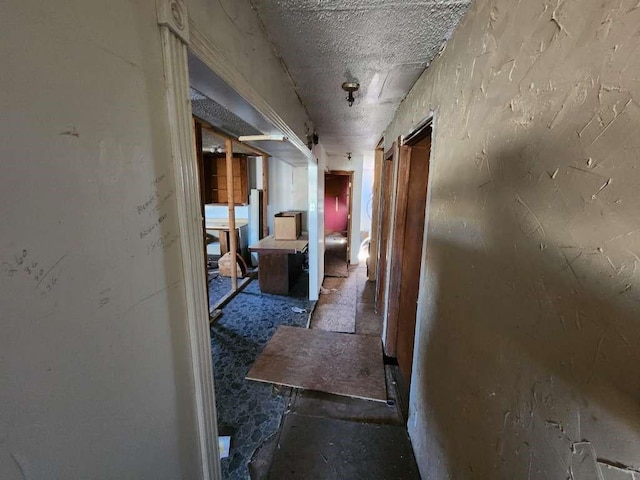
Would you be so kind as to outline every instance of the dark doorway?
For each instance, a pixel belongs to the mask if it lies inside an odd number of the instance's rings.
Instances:
[[[325,276],[347,277],[350,251],[351,229],[350,230],[352,201],[352,178],[353,172],[341,171],[332,171],[325,174],[324,216],[325,222]]]

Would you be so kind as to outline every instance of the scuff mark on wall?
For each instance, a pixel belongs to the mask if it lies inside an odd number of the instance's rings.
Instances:
[[[572,452],[570,470],[571,478],[577,480],[604,480],[602,473],[596,459],[595,451],[591,442],[577,442],[572,445]]]
[[[69,129],[59,133],[59,135],[64,136],[72,136],[78,138],[80,135],[78,131],[75,127],[72,127]]]
[[[30,480],[30,478],[27,474],[27,468],[26,463],[24,459],[20,458],[19,459],[20,455],[15,453],[16,452],[11,452],[10,454],[11,458],[14,462],[18,469],[23,479],[24,480]]]
[[[523,231],[528,237],[537,231],[541,233],[542,237],[546,236],[544,228],[540,220],[526,202],[519,197],[521,196],[516,196],[516,201],[525,208],[530,216],[535,222],[535,229],[527,231],[523,230]]]

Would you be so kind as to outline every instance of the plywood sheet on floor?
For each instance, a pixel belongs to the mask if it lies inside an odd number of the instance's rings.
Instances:
[[[394,479],[419,480],[420,477],[405,426],[381,425],[289,414],[285,418],[275,455],[268,478],[280,480],[317,479],[335,480],[350,479],[365,479],[388,480]]]
[[[247,379],[371,400],[386,401],[387,397],[381,342],[379,338],[284,326],[280,326],[256,361],[247,375]]]
[[[386,364],[385,371],[388,400],[391,400],[390,404],[308,390],[294,390],[293,402],[289,405],[289,411],[294,414],[368,423],[396,425],[407,425],[400,408],[399,395],[396,389],[396,382],[394,376],[394,367]]]
[[[380,338],[382,337],[383,323],[382,316],[376,313],[374,304],[362,303],[358,303],[356,308],[355,327],[356,328],[355,333],[359,335],[370,335]]]
[[[355,333],[356,325],[356,305],[326,304],[319,303],[316,307],[311,318],[310,328],[332,332]]]

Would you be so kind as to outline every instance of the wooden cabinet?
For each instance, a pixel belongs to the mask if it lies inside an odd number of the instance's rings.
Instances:
[[[204,153],[205,202],[209,204],[228,204],[227,182],[226,159],[224,154],[218,154]],[[247,157],[238,155],[233,157],[234,204],[239,205],[246,205],[248,202],[248,186],[247,163]]]

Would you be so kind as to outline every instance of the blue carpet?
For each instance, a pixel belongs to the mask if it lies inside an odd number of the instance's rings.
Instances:
[[[289,296],[261,294],[257,280],[253,281],[223,308],[223,314],[211,327],[211,340],[219,434],[232,436],[230,457],[221,461],[223,478],[230,480],[244,480],[249,478],[248,464],[256,448],[277,431],[283,414],[287,406],[288,398],[275,392],[271,385],[245,380],[245,376],[279,325],[286,325],[306,327],[309,313],[293,313],[292,307],[302,308],[310,312],[314,303],[308,300],[308,275],[302,274]],[[229,288],[224,280],[210,283],[210,296],[217,299],[226,293]]]
[[[231,281],[230,277],[225,277],[217,273],[210,275],[209,282],[209,305],[210,309],[214,307],[222,297],[228,293],[231,289]]]

